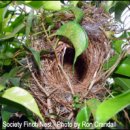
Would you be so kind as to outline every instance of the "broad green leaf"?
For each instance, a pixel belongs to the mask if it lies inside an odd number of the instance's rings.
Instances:
[[[43,3],[43,1],[27,1],[23,2],[24,1],[20,2],[17,3],[21,3],[26,4],[26,5],[31,7],[35,9],[40,9],[42,7]]]
[[[13,87],[8,89],[0,96],[0,97],[9,101],[12,101],[24,107],[29,110],[35,114],[43,121],[43,118],[41,114],[40,113],[39,109],[35,100],[31,94],[27,91],[19,87]]]
[[[25,17],[26,16],[22,14],[20,15],[12,22],[11,21],[11,25],[8,27],[11,27],[13,29],[17,27],[18,25],[22,24]]]
[[[29,48],[29,49],[32,53],[35,60],[36,64],[40,70],[41,63],[40,62],[40,52],[33,49],[34,48]]]
[[[120,95],[110,99],[106,100],[101,103],[97,109],[96,114],[96,121],[99,123],[104,123],[106,122],[114,116],[119,112],[129,105],[130,105],[130,91],[128,91]]]
[[[11,3],[11,1],[0,1],[0,8],[3,8],[7,6],[7,5]]]
[[[124,59],[117,68],[115,72],[117,74],[118,74],[130,77],[130,57],[128,57]]]
[[[2,32],[3,24],[3,16],[4,8],[0,8],[0,34]]]
[[[85,123],[88,123],[89,122],[89,118],[90,118],[90,112],[87,106],[83,107],[78,113],[76,117],[76,121],[79,124],[79,129],[85,129],[89,127],[86,127],[83,125],[83,123],[85,124]],[[84,123],[84,122],[86,122]]]
[[[10,118],[12,114],[17,112],[17,109],[16,111],[14,107],[13,110],[11,106],[2,105],[1,114],[2,118],[2,122],[3,121],[7,123],[8,123],[9,119]],[[5,128],[3,124],[2,126],[2,130],[6,130],[6,126]]]
[[[84,15],[83,11],[79,8],[78,7],[70,6],[69,9],[73,12],[75,16],[75,20],[76,22],[80,22],[82,19]]]
[[[120,20],[121,16],[121,15],[125,9],[128,5],[127,3],[123,1],[118,1],[120,2],[117,2],[115,6],[115,11],[114,9],[115,13],[115,18],[116,20]]]
[[[62,3],[59,1],[43,1],[43,8],[46,10],[52,11],[56,11],[61,10],[62,6]]]
[[[98,107],[101,103],[98,99],[91,99],[87,101],[86,102],[86,103],[88,107],[93,115],[94,119],[96,118],[96,111]]]
[[[0,41],[2,41],[15,37],[15,33],[16,34],[20,31],[25,27],[25,23],[24,25],[23,23],[19,25],[15,28],[14,29],[12,33],[1,38],[0,37]]]
[[[130,89],[130,78],[122,77],[116,77],[114,78],[115,84],[116,86],[120,86],[124,91],[125,89],[125,91]]]
[[[7,7],[3,8],[0,8],[0,33],[2,33],[4,26],[3,28],[4,22],[5,15],[7,11]]]
[[[2,85],[0,85],[0,91],[4,90],[6,88]]]
[[[34,19],[34,14],[33,10],[31,10],[29,15],[28,16],[26,26],[26,37],[28,40],[28,36],[29,36],[32,25],[33,17]]]
[[[112,46],[114,50],[118,53],[121,53],[122,51],[122,44],[125,42],[121,40],[116,40],[112,42]]]
[[[124,39],[128,38],[129,34],[126,30],[124,33],[123,31],[123,34],[118,38]],[[117,41],[118,41],[118,40],[117,39]]]
[[[116,54],[115,55],[106,61],[103,66],[104,70],[107,70],[113,66],[116,62],[119,56],[120,55]]]
[[[70,4],[74,6],[76,6],[77,5],[79,1],[70,1]]]
[[[60,35],[65,37],[69,39],[73,45],[75,49],[75,55],[73,65],[74,65],[76,61],[78,56],[82,54],[86,49],[88,46],[88,38],[87,34],[84,30],[78,23],[72,21],[67,23],[66,23],[59,28],[56,33],[56,35]]]

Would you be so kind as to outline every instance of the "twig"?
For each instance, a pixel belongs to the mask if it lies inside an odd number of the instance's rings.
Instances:
[[[124,109],[123,111],[124,113],[126,118],[130,124],[130,119],[128,114]]]
[[[41,86],[41,85],[37,79],[32,71],[30,66],[29,63],[28,59],[27,58],[27,63],[29,67],[28,67],[30,71],[32,76],[37,84],[41,91],[43,91],[46,96],[48,97],[51,95]],[[49,98],[47,100],[47,107],[49,111],[50,114],[53,113],[52,104],[51,99]],[[52,115],[50,119],[56,129],[59,129],[57,126],[56,122],[53,118]]]
[[[75,94],[71,84],[70,80],[68,76],[65,72],[63,68],[60,63],[58,64],[61,70],[65,77],[68,82],[68,85],[71,91],[72,95],[74,95]]]
[[[107,78],[108,78],[116,68],[122,59],[125,55],[126,52],[124,50],[117,60],[113,66],[111,67],[105,72],[103,74],[97,78],[95,83],[102,79],[103,76],[105,80]]]
[[[31,67],[29,63],[28,58],[27,57],[27,61],[28,67],[30,71],[33,78],[37,84],[38,86],[44,94],[48,97],[49,97],[49,93],[44,89],[35,76],[35,75],[32,71]]]
[[[95,79],[97,75],[97,70],[94,74],[92,81],[90,84],[89,88],[87,89],[87,93],[84,93],[86,94],[82,97],[86,97],[87,96],[89,92],[92,88],[95,83],[96,79]]]
[[[70,120],[71,120],[74,115],[74,114],[75,113],[71,112],[67,119]]]
[[[42,26],[46,36],[47,36],[47,39],[49,43],[54,51],[56,58],[56,62],[57,60],[58,66],[59,66],[61,70],[64,75],[64,76],[66,79],[68,83],[68,85],[71,91],[72,95],[74,95],[74,91],[71,84],[70,80],[68,76],[65,72],[59,61],[55,50],[51,43],[51,41],[47,32],[43,23],[42,22]]]
[[[124,56],[125,56],[126,52],[124,50],[121,55],[117,60],[115,64],[109,69],[107,75],[106,73],[105,79],[109,77],[116,68]]]
[[[47,99],[47,103],[48,109],[50,114],[54,113],[52,107],[52,103],[50,98]],[[56,121],[54,120],[54,116],[52,115],[51,114],[50,119],[56,129],[60,129],[57,125]]]

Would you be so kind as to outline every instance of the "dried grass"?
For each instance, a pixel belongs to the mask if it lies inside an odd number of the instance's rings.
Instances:
[[[84,5],[83,8],[85,15],[81,24],[86,31],[88,35],[89,39],[89,45],[87,50],[80,56],[79,56],[75,66],[75,71],[74,76],[72,72],[72,67],[74,55],[74,49],[69,45],[67,41],[63,39],[59,41],[56,50],[57,56],[59,61],[62,66],[63,63],[63,68],[69,79],[72,87],[75,94],[80,96],[81,103],[85,97],[86,99],[93,98],[100,98],[104,97],[106,93],[106,89],[104,89],[104,85],[106,81],[102,75],[104,72],[102,66],[104,62],[108,56],[111,48],[110,43],[106,36],[101,28],[108,29],[108,22],[109,16],[104,12],[102,8],[96,8],[88,5]],[[54,119],[49,114],[55,114],[55,121],[58,120],[71,119],[73,122],[74,116],[72,102],[72,92],[68,86],[68,82],[65,77],[61,69],[58,64],[54,54],[51,54],[42,56],[42,68],[40,74],[34,73],[37,79],[40,84],[45,90],[49,95],[47,96],[39,87],[33,76],[30,81],[31,85],[30,90],[37,100],[42,112],[44,116],[49,117],[46,119]],[[32,44],[34,49],[39,50],[44,49],[48,49],[51,47],[46,39],[45,35],[41,35],[38,37],[32,38]],[[51,39],[51,43],[53,46],[57,39],[55,37]],[[66,21],[73,18],[71,17],[67,17]],[[50,104],[47,103],[49,98]],[[59,26],[62,24],[60,23],[57,25]],[[65,50],[66,47],[66,52]]]

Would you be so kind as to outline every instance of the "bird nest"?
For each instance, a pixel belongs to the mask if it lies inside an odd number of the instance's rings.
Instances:
[[[79,97],[79,102],[82,103],[84,99],[94,98],[103,99],[106,93],[106,90],[104,86],[106,79],[104,75],[103,77],[104,72],[102,67],[104,62],[108,57],[110,53],[111,46],[109,40],[105,35],[104,30],[108,29],[108,20],[111,18],[104,11],[102,8],[96,8],[95,6],[91,6],[85,3],[82,7],[85,15],[81,23],[80,23],[87,33],[89,40],[89,45],[82,55],[79,56],[76,62],[74,69],[74,74],[72,69],[75,52],[74,48],[70,44],[69,40],[64,38],[57,42],[57,37],[47,37],[46,30],[47,25],[43,26],[44,25],[39,25],[38,29],[43,28],[45,31],[44,33],[31,38],[32,46],[35,50],[43,50],[41,49],[51,50],[50,48],[56,45],[55,51],[48,54],[44,54],[41,58],[41,62],[42,66],[39,73],[35,72],[32,67],[32,77],[30,80],[31,85],[30,90],[36,99],[40,108],[42,113],[47,121],[52,121],[54,125],[56,120],[64,121],[66,119],[73,121],[75,116],[73,112],[74,108],[73,107],[73,98],[75,95]],[[57,15],[62,16],[59,21],[55,24],[55,28],[53,29],[51,33],[55,32],[62,24],[62,21],[66,22],[73,19],[74,17],[72,13],[63,14],[63,13]]]

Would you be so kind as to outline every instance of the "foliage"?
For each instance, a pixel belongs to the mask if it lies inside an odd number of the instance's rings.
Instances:
[[[75,49],[75,56],[73,64],[75,64],[77,57],[82,54],[87,47],[88,45],[88,40],[87,36],[85,32],[78,23],[72,22],[72,21],[65,24],[62,26],[61,27],[61,28],[57,30],[56,35],[61,35],[67,37],[72,43]]]
[[[43,121],[43,118],[37,105],[35,100],[32,96],[27,90],[30,85],[26,82],[31,75],[31,73],[27,67],[27,60],[34,60],[34,64],[40,70],[41,65],[40,61],[42,55],[50,53],[50,50],[40,50],[38,51],[33,48],[30,42],[32,37],[31,36],[44,31],[41,29],[38,33],[35,27],[41,23],[41,18],[45,17],[43,25],[45,24],[48,32],[51,33],[54,26],[61,18],[57,16],[62,12],[63,13],[70,12],[74,14],[75,18],[72,20],[64,23],[58,28],[56,32],[53,32],[52,36],[56,36],[56,35],[68,38],[75,50],[75,57],[73,63],[74,66],[78,57],[87,49],[88,45],[88,38],[87,34],[82,27],[80,23],[84,15],[83,11],[78,5],[83,3],[79,1],[71,1],[66,5],[65,5],[59,1],[0,1],[0,94],[1,116],[3,120],[8,121],[12,114],[20,111],[25,114],[28,118],[30,117],[29,112],[31,112],[33,116],[36,115]],[[115,116],[119,117],[119,112],[127,108],[130,103],[130,63],[130,58],[129,53],[127,48],[129,43],[130,38],[130,34],[129,29],[121,28],[120,36],[114,36],[110,41],[113,49],[115,53],[106,62],[103,66],[106,71],[112,68],[120,57],[123,52],[125,52],[124,56],[109,77],[113,79],[115,83],[108,83],[111,89],[111,93],[104,98],[101,102],[96,99],[91,99],[86,101],[82,104],[78,104],[77,110],[80,106],[80,109],[76,116],[76,122],[80,124],[80,128],[85,128],[81,126],[82,121],[95,123],[97,121],[103,123],[105,123],[111,119],[113,122]],[[124,24],[121,18],[123,12],[129,4],[129,1],[113,1],[109,2],[105,1],[100,3],[100,6],[104,7],[108,13],[115,13],[114,21],[118,23],[117,25]],[[23,7],[28,7],[30,11],[24,10]],[[118,119],[116,117],[116,121],[120,126]],[[114,98],[109,98],[112,94]],[[96,7],[98,2],[95,2]],[[20,86],[18,87],[11,87],[13,86]],[[119,30],[115,30],[115,32]]]

